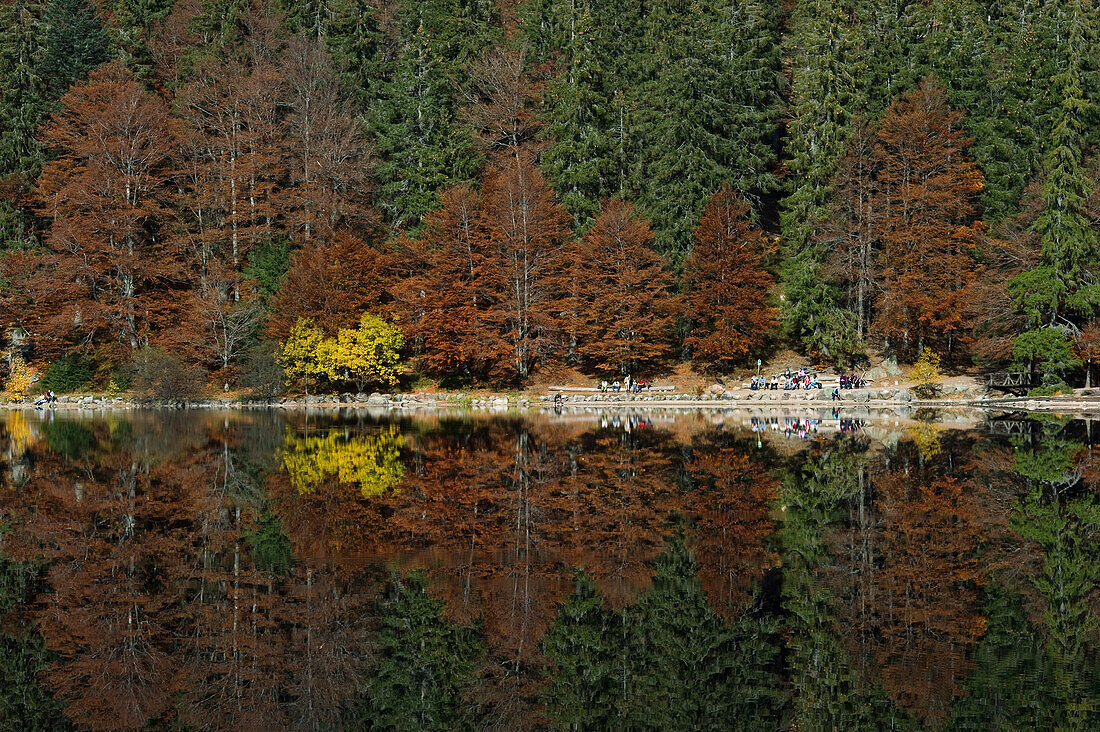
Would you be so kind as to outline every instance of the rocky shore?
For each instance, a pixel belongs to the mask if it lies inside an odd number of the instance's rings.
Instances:
[[[585,407],[648,409],[685,408],[710,409],[778,407],[807,408],[867,406],[905,411],[921,408],[972,407],[1012,411],[1075,412],[1100,411],[1100,390],[1079,390],[1073,395],[1038,397],[1003,396],[963,388],[947,390],[936,399],[919,399],[907,388],[868,388],[842,391],[840,402],[833,401],[830,389],[802,391],[753,391],[748,389],[714,390],[699,394],[669,392],[629,394],[595,393],[562,394],[562,409]],[[454,392],[426,392],[385,394],[376,392],[371,394],[302,395],[263,399],[213,399],[156,401],[86,395],[61,396],[48,408],[57,411],[82,410],[182,409],[234,410],[364,408],[389,410],[459,409],[498,411],[556,408],[554,395],[505,394]],[[33,404],[22,402],[3,405],[10,409],[35,409]]]

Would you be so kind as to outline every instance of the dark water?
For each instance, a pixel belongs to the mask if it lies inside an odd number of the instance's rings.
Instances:
[[[754,421],[745,415],[476,417],[389,421],[367,415],[133,414],[81,419],[0,414],[0,729],[399,729],[1088,730],[1100,727],[1100,666],[1097,655],[1100,561],[1100,454],[1085,421],[1030,422]]]

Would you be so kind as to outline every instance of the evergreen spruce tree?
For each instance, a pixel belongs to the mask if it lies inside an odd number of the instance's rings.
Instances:
[[[23,200],[43,165],[43,150],[35,138],[48,110],[48,80],[42,77],[43,63],[47,56],[45,26],[41,23],[42,3],[22,0],[14,3],[0,6],[0,185],[0,249],[25,248],[33,244],[32,217]]]
[[[1092,120],[1093,106],[1085,88],[1095,73],[1096,16],[1091,4],[1083,0],[1074,0],[1068,4],[1048,4],[1042,19],[1046,36],[1058,39],[1053,68],[1050,91],[1055,100],[1042,165],[1041,210],[1031,229],[1039,238],[1039,264],[1011,280],[1008,286],[1017,308],[1024,313],[1032,329],[1016,338],[1016,351],[1034,350],[1034,344],[1045,342],[1060,331],[1062,341],[1068,343],[1071,333],[1100,309],[1100,239],[1086,211],[1087,201],[1095,185],[1086,172],[1085,159],[1087,128]]]
[[[60,98],[73,84],[86,78],[89,72],[110,59],[110,40],[94,7],[86,0],[48,0],[44,8],[43,21],[46,26],[46,51],[41,75],[47,80],[49,97],[52,101]]]
[[[393,230],[418,225],[422,217],[437,206],[441,189],[474,178],[481,164],[470,133],[454,120],[460,70],[489,42],[493,11],[482,3],[466,3],[459,0],[403,0],[398,4],[400,42],[396,59],[380,87],[378,99],[369,117],[379,156],[380,203]]]
[[[156,22],[166,17],[171,10],[174,0],[104,0],[102,6],[111,19],[109,30],[113,47],[120,53],[137,75],[142,76],[147,75],[152,67],[153,61],[147,44],[150,31]]]
[[[533,66],[545,66],[555,70],[556,65],[562,63],[562,57],[568,58],[570,41],[576,30],[576,22],[583,15],[592,16],[596,11],[593,5],[599,0],[528,0],[519,7],[519,18],[527,51],[527,60]]]
[[[1100,271],[1100,240],[1085,211],[1086,203],[1095,186],[1085,171],[1085,130],[1092,117],[1092,104],[1085,91],[1085,75],[1092,73],[1095,35],[1095,17],[1090,4],[1082,0],[1051,9],[1049,21],[1064,29],[1062,69],[1052,78],[1052,92],[1058,101],[1053,110],[1047,146],[1043,158],[1042,209],[1032,228],[1040,237],[1041,266],[1013,284],[1015,290],[1029,289],[1042,294],[1046,302],[1045,312],[1036,310],[1029,314],[1036,325],[1044,322],[1055,325],[1068,318],[1091,316],[1100,306],[1100,287],[1095,278]]]
[[[775,187],[773,139],[778,115],[778,32],[775,5],[754,0],[729,0],[712,4],[666,0],[654,3],[645,19],[644,63],[638,84],[639,130],[643,143],[630,189],[643,213],[653,221],[657,250],[679,262],[690,249],[691,235],[711,194],[727,182],[752,201]]]
[[[560,74],[550,81],[545,96],[547,108],[549,144],[542,157],[542,168],[559,199],[573,217],[575,228],[582,229],[594,219],[602,200],[613,192],[617,167],[612,155],[612,142],[609,137],[613,125],[611,91],[608,84],[601,34],[590,11],[578,3],[579,12],[571,13],[563,20],[564,32]]]
[[[243,40],[245,17],[252,4],[247,0],[200,0],[200,9],[191,22],[191,29],[200,35],[204,43],[219,46],[235,45]]]
[[[828,216],[831,192],[830,183],[844,150],[855,114],[866,105],[867,94],[862,77],[870,72],[857,23],[859,18],[842,3],[834,0],[799,0],[793,8],[785,52],[791,66],[790,111],[786,141],[788,184],[780,215],[784,252],[781,270],[785,303],[780,315],[789,333],[808,350],[831,354],[855,340],[856,320],[840,308],[838,293],[828,282],[824,269],[825,251],[813,241],[816,230]]]
[[[982,168],[986,183],[982,196],[985,220],[992,224],[1015,212],[1028,182],[1037,168],[1039,160],[1038,139],[1040,131],[1035,112],[1036,102],[1041,93],[1032,80],[1037,64],[1032,21],[1021,23],[1021,17],[1027,18],[1027,0],[1014,0],[1001,4],[958,0],[954,2],[927,6],[940,10],[931,14],[929,38],[920,66],[928,73],[934,73],[946,86],[952,107],[967,111],[965,126],[973,141],[971,152]]]
[[[375,4],[369,0],[329,0],[327,31],[325,37],[327,49],[332,57],[334,66],[340,74],[345,98],[355,102],[355,112],[362,117],[371,109],[381,93],[381,82],[390,71],[390,43],[381,25]]]

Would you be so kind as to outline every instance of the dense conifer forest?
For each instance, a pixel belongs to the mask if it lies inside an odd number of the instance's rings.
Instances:
[[[235,389],[283,384],[360,389],[426,376],[446,383],[521,385],[558,366],[599,377],[657,374],[685,361],[707,373],[729,373],[789,347],[815,362],[851,367],[886,354],[911,363],[927,348],[956,369],[1032,368],[1079,385],[1100,353],[1100,197],[1096,192],[1097,7],[1087,0],[636,0],[0,0],[0,317],[10,372],[35,370],[59,390],[92,384],[121,390],[165,382]]]

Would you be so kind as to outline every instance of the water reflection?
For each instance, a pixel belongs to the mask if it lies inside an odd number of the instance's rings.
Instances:
[[[901,423],[816,414],[765,419],[654,415],[568,414],[531,417],[387,419],[364,414],[122,414],[81,420],[10,413],[0,418],[0,679],[0,718],[6,727],[316,729],[570,728],[575,729],[1091,729],[1097,726],[1100,671],[1096,651],[1100,566],[1100,452],[1091,445],[1091,423],[1023,420],[1004,434],[997,428],[950,429],[935,420]]]

